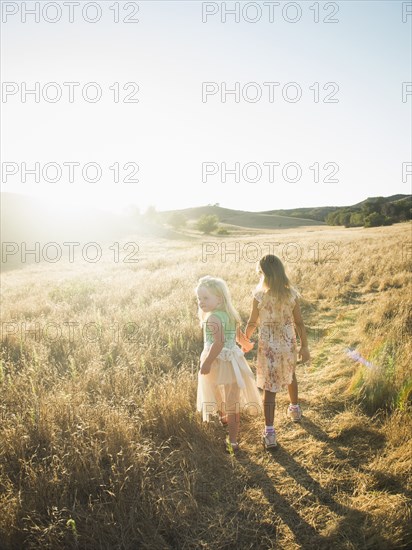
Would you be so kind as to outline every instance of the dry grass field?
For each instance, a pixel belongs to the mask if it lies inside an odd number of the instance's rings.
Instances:
[[[261,549],[388,549],[412,547],[411,343],[412,247],[411,223],[388,227],[347,229],[322,226],[270,232],[237,232],[222,238],[191,235],[172,240],[132,236],[127,241],[138,243],[137,264],[124,261],[132,249],[121,252],[119,262],[114,262],[114,251],[105,248],[100,262],[79,261],[36,264],[4,273],[1,282],[2,303],[0,465],[0,549]],[[256,284],[255,259],[266,252],[274,252],[284,259],[288,274],[302,294],[302,309],[308,332],[313,363],[296,369],[304,417],[301,424],[291,424],[286,418],[287,394],[278,394],[275,421],[280,447],[268,454],[260,443],[263,420],[245,416],[241,418],[240,454],[235,458],[223,452],[224,429],[216,424],[203,425],[195,407],[198,361],[202,345],[193,290],[199,277],[209,274],[225,278],[244,323],[248,318],[252,290]],[[363,364],[348,357],[347,348],[357,351],[368,363]],[[246,355],[254,369],[256,349]]]

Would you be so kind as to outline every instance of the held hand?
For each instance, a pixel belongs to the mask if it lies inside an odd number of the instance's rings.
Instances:
[[[241,349],[243,353],[246,353],[250,351],[254,347],[254,343],[252,342],[243,342],[241,346]]]
[[[205,362],[206,363],[202,363],[200,367],[200,374],[204,374],[205,375],[209,374],[211,369],[211,365]]]
[[[302,363],[305,363],[310,362],[311,358],[310,359],[310,354],[309,350],[307,346],[302,346],[299,351],[298,354],[299,358],[301,359]]]
[[[242,352],[245,353],[249,352],[254,346],[254,343],[247,339],[246,335],[241,331],[239,330],[237,337],[237,342],[240,344]]]

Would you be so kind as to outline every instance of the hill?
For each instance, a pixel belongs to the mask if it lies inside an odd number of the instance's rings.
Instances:
[[[131,207],[123,216],[86,207],[70,207],[59,201],[44,203],[39,199],[11,193],[1,193],[1,237],[3,244],[3,249],[1,265],[3,270],[19,267],[43,260],[43,247],[49,243],[59,243],[61,253],[68,255],[70,249],[61,245],[65,242],[80,242],[81,245],[92,242],[111,244],[115,241],[128,235],[170,239],[188,239],[196,238],[201,234],[196,231],[177,232],[171,229],[169,223],[172,215],[181,214],[193,228],[198,220],[205,215],[214,215],[225,226],[233,227],[233,231],[239,228],[250,230],[277,230],[329,224],[334,225],[357,226],[389,225],[394,222],[409,220],[412,203],[411,195],[393,195],[389,197],[371,197],[350,207],[336,207],[330,206],[256,212],[230,209],[221,207],[217,204],[183,209],[157,212],[152,207],[143,215]],[[30,254],[29,250],[36,250],[36,254]],[[40,252],[36,247],[41,246]]]
[[[263,229],[282,228],[287,228],[314,225],[322,225],[324,222],[315,221],[311,219],[302,217],[293,217],[286,215],[280,215],[268,212],[255,212],[236,210],[221,207],[217,205],[209,205],[206,206],[161,212],[159,214],[163,222],[167,222],[167,220],[172,214],[177,213],[183,214],[189,220],[197,220],[204,215],[216,215],[220,223],[247,228]]]
[[[336,211],[339,207],[329,206],[323,207],[313,207],[292,209],[274,210],[269,211],[265,211],[264,214],[271,215],[277,215],[286,216],[294,218],[304,218],[324,223],[326,218],[329,213]]]
[[[292,217],[305,218],[319,221],[326,222],[328,215],[339,212],[351,211],[352,212],[359,211],[367,204],[379,202],[381,204],[399,203],[399,201],[411,201],[411,195],[398,194],[385,197],[370,197],[356,204],[342,207],[336,206],[331,206],[278,210],[265,211],[263,214],[287,216]]]
[[[374,197],[370,197],[352,206],[355,207],[361,207],[365,204],[371,202],[379,201],[380,200],[384,203],[388,203],[395,202],[406,199],[410,199],[411,195],[399,194],[395,194],[397,195],[393,195],[386,197],[378,196]]]
[[[329,213],[326,218],[326,222],[330,225],[343,225],[346,227],[369,227],[389,225],[399,222],[404,222],[410,220],[412,216],[412,195],[394,195],[390,197],[371,197],[357,204],[350,207],[343,207]]]
[[[380,209],[392,213],[393,221],[406,221],[407,216],[396,216],[409,209],[412,195],[397,194],[386,197],[370,197],[356,204],[342,207],[336,206],[302,207],[304,208],[270,210],[259,212],[255,212],[236,210],[221,207],[217,204],[198,207],[160,212],[159,217],[165,224],[172,214],[177,213],[184,215],[187,220],[197,221],[202,215],[216,215],[221,223],[240,227],[261,229],[286,228],[314,225],[321,225],[325,223],[333,216],[337,218],[340,213],[357,212],[367,209],[369,215],[375,206],[380,205],[375,209],[380,213]]]

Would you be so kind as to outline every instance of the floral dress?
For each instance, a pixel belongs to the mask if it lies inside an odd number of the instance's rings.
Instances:
[[[281,302],[275,297],[264,291],[258,291],[253,294],[258,303],[259,315],[259,337],[256,372],[257,386],[262,389],[273,392],[278,392],[287,388],[292,381],[297,359],[297,346],[293,312],[297,297],[296,291],[292,290],[290,298]]]

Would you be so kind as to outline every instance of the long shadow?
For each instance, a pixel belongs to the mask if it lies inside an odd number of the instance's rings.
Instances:
[[[320,483],[312,478],[306,469],[302,466],[282,447],[278,446],[275,450],[269,453],[273,460],[283,467],[290,477],[307,490],[312,496],[314,505],[323,505],[341,518],[338,522],[334,532],[326,536],[321,535],[314,527],[306,522],[299,513],[299,508],[293,505],[275,489],[274,483],[267,474],[263,467],[246,457],[239,460],[248,472],[251,478],[261,483],[262,492],[273,506],[274,511],[290,529],[294,535],[296,542],[303,548],[322,550],[329,550],[338,548],[341,541],[341,548],[347,547],[346,544],[349,539],[359,544],[364,538],[363,527],[368,520],[369,514],[343,505],[336,501],[331,493],[321,487]],[[374,533],[374,548],[388,548],[388,541],[381,537],[378,533]],[[359,549],[363,546],[355,546]]]
[[[300,424],[308,433],[318,440],[326,443],[331,447],[334,452],[336,457],[340,459],[346,459],[357,466],[360,461],[360,454],[348,456],[342,451],[340,447],[343,437],[350,439],[352,435],[353,438],[357,437],[362,439],[362,445],[364,446],[373,442],[375,448],[379,449],[384,447],[385,437],[368,428],[369,427],[350,429],[346,430],[343,434],[336,438],[331,437],[317,425],[307,417],[305,415]],[[369,446],[366,452],[365,450],[365,454],[369,454],[370,450]]]
[[[330,510],[339,515],[344,516],[354,511],[335,501],[331,493],[325,489],[309,474],[307,469],[300,465],[286,450],[279,446],[272,454],[274,460],[284,468],[290,476],[294,478],[297,483],[301,485],[315,497],[319,503],[327,506]]]
[[[239,462],[246,470],[250,477],[251,485],[255,487],[258,485],[268,501],[272,506],[273,511],[289,528],[293,534],[297,543],[303,548],[312,548],[322,550],[330,550],[329,541],[320,535],[316,529],[303,519],[296,508],[283,496],[277,490],[273,481],[267,474],[264,468],[250,459],[242,454],[239,458]]]
[[[407,490],[398,480],[397,478],[386,472],[374,472],[365,468],[362,454],[353,455],[349,456],[340,448],[338,440],[332,438],[316,424],[308,418],[304,416],[300,425],[310,434],[318,440],[328,444],[337,459],[341,460],[363,473],[373,476],[376,483],[376,489],[383,490],[393,494],[397,494],[401,493],[410,498],[412,497],[412,491]],[[362,431],[352,432],[349,430],[344,436],[350,437],[350,435],[363,436],[364,440],[362,445],[368,445],[373,441],[375,448],[383,448],[385,437],[365,427]]]
[[[324,441],[332,444],[336,442],[338,438],[333,438],[329,436],[326,432],[306,416],[303,416],[300,425],[305,429],[318,440]],[[347,430],[346,433],[352,433],[356,434],[358,433],[363,435],[365,434],[374,439],[374,442],[378,445],[376,446],[382,447],[385,442],[385,438],[382,434],[378,434],[373,430],[365,426],[364,428],[353,430]]]

